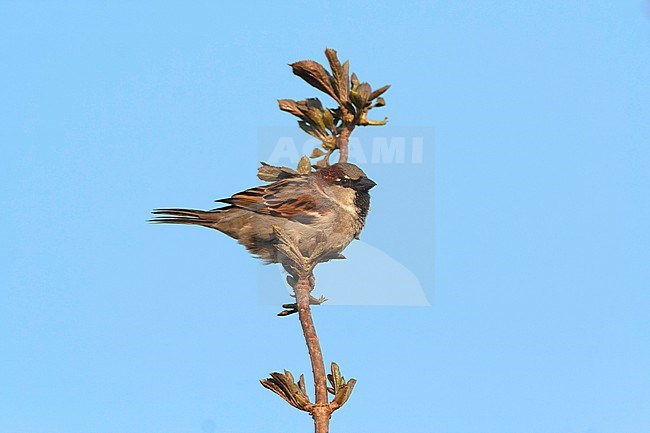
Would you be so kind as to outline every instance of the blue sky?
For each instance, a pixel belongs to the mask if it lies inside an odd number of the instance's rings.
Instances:
[[[367,228],[344,262],[324,265],[319,290],[333,302],[314,311],[326,358],[359,382],[347,406],[333,416],[332,432],[541,433],[646,433],[650,424],[650,200],[650,11],[644,1],[502,1],[322,4],[237,2],[226,7],[210,2],[74,2],[0,1],[0,111],[2,234],[0,285],[0,433],[241,433],[310,431],[310,419],[262,388],[256,380],[284,367],[297,374],[309,372],[308,358],[296,318],[276,318],[276,299],[285,302],[286,293],[273,269],[262,269],[232,239],[201,228],[146,225],[150,209],[163,206],[212,207],[214,200],[256,184],[256,165],[283,136],[304,140],[290,116],[277,110],[275,99],[317,95],[290,72],[287,63],[308,57],[324,62],[323,48],[334,47],[361,77],[375,86],[392,83],[382,115],[391,117],[385,129],[358,131],[361,146],[397,137],[424,143],[422,161],[368,161],[360,164],[377,183]],[[404,288],[387,277],[403,271]],[[415,296],[405,307],[395,300]]]

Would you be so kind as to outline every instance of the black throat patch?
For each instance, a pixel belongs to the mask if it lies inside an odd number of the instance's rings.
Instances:
[[[367,215],[370,208],[370,194],[366,191],[356,191],[354,199],[354,204],[357,210],[357,221],[358,225],[356,230],[355,237],[357,237],[363,228],[365,224],[365,220]]]

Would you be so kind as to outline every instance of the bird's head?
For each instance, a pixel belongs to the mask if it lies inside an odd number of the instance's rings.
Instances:
[[[350,163],[337,163],[319,170],[314,174],[320,187],[322,188],[323,192],[343,207],[352,212],[356,212],[361,202],[369,202],[368,191],[376,185],[358,166]]]
[[[322,180],[322,184],[330,186],[336,186],[344,188],[348,188],[357,191],[364,191],[366,192],[375,186],[375,182],[368,178],[361,168],[351,163],[337,163],[317,171],[316,174]]]

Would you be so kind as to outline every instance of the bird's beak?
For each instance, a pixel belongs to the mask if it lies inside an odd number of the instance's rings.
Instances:
[[[363,191],[367,191],[376,186],[376,183],[370,179],[366,177],[364,177],[354,182],[354,189]]]

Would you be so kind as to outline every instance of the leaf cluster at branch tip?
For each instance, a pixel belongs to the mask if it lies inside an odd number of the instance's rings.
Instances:
[[[329,165],[329,158],[332,152],[340,147],[338,139],[346,129],[348,135],[355,126],[379,126],[387,123],[387,118],[380,120],[372,120],[367,117],[369,110],[378,107],[382,107],[387,104],[382,96],[389,88],[389,84],[374,90],[368,82],[360,82],[355,73],[349,74],[349,62],[340,63],[336,51],[328,48],[325,52],[331,72],[318,62],[311,60],[303,60],[290,64],[294,73],[309,84],[333,98],[339,105],[335,108],[324,108],[319,98],[308,98],[304,100],[282,99],[278,100],[279,108],[299,118],[298,124],[303,131],[321,141],[321,147],[326,151],[316,148],[309,157],[313,159],[322,158],[312,166],[317,169],[322,168]]]

